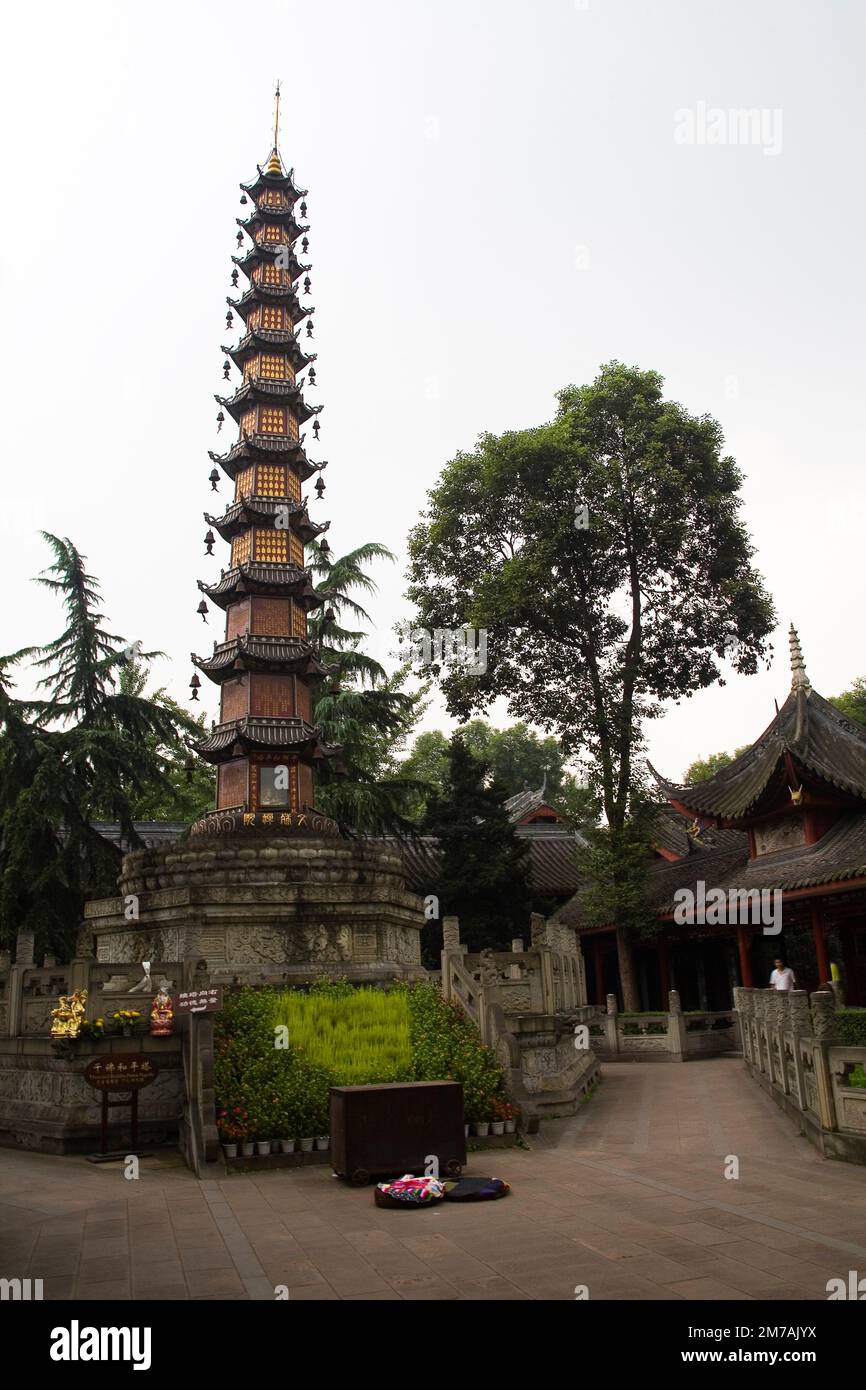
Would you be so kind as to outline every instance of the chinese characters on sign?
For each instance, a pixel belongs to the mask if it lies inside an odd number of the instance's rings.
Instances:
[[[102,1091],[139,1089],[149,1084],[155,1079],[158,1070],[156,1062],[151,1058],[131,1054],[97,1059],[89,1063],[85,1070],[85,1080],[91,1087]]]
[[[190,991],[180,992],[177,997],[176,1012],[181,1013],[195,1013],[219,1011],[222,1007],[222,986],[215,986]]]

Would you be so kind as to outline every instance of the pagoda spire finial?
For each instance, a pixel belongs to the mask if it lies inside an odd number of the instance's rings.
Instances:
[[[275,105],[274,138],[273,147],[265,169],[266,173],[282,175],[283,168],[279,153],[279,125],[281,84],[278,79],[275,90]]]
[[[790,659],[792,678],[792,691],[802,690],[807,692],[811,690],[811,685],[806,672],[805,664],[798,634],[792,622],[789,628],[789,637]]]

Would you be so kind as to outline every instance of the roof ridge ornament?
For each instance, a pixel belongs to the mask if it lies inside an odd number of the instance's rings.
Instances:
[[[795,692],[801,690],[809,693],[812,688],[806,672],[805,664],[798,634],[792,622],[789,628],[790,661],[792,678],[791,690]]]

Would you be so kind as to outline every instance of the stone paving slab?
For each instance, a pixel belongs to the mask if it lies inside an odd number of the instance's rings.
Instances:
[[[546,1123],[530,1148],[471,1154],[467,1172],[507,1178],[514,1191],[504,1201],[396,1213],[375,1208],[371,1189],[349,1188],[322,1166],[246,1173],[199,1182],[173,1153],[142,1160],[139,1180],[125,1180],[121,1164],[90,1165],[85,1159],[0,1150],[0,1276],[42,1278],[47,1299],[267,1300],[284,1284],[291,1299],[364,1301],[573,1300],[580,1285],[596,1300],[825,1300],[827,1279],[866,1269],[866,1169],[822,1159],[734,1060],[727,1058],[680,1065],[608,1064],[602,1086],[573,1119]],[[731,1154],[739,1158],[739,1179],[723,1176]]]

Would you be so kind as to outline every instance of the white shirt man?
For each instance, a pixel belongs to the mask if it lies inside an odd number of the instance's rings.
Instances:
[[[777,991],[784,992],[792,990],[796,987],[794,973],[790,968],[785,966],[781,959],[776,959],[775,967],[770,976],[770,987]]]

